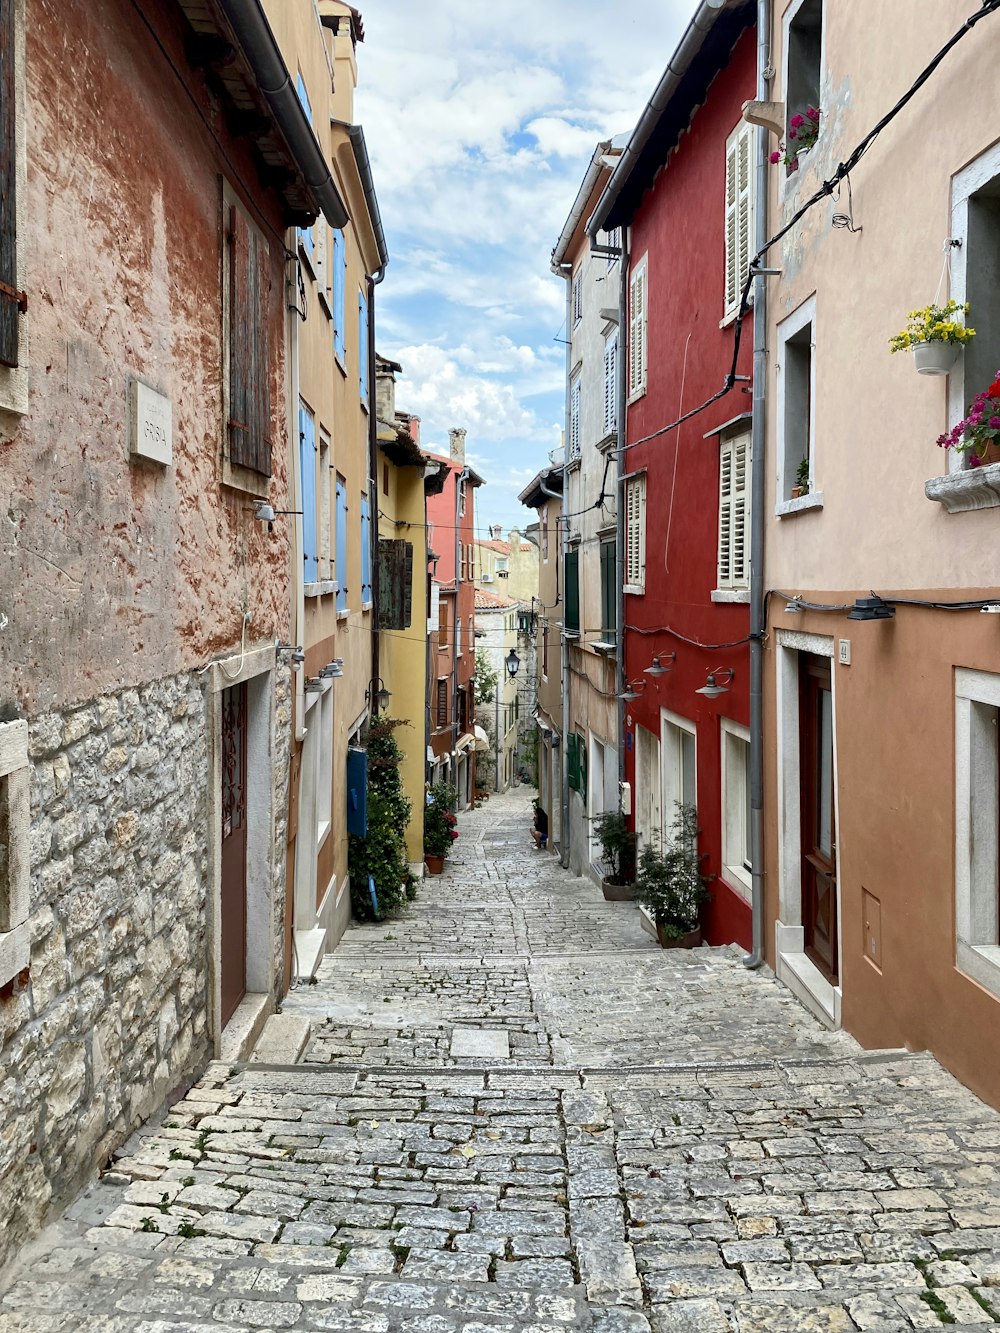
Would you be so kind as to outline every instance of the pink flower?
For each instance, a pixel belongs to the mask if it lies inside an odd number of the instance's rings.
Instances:
[[[806,110],[806,116],[814,122],[818,123],[821,114],[819,109],[809,105]]]
[[[969,455],[969,467],[972,468],[982,466],[982,461],[977,453],[971,452]]]
[[[789,132],[788,137],[789,140],[794,140],[798,137],[795,129],[791,129]]]
[[[992,415],[989,420],[989,426],[994,429],[1000,428],[1000,415]]]
[[[770,159],[769,159],[772,164],[778,164],[781,160],[781,153],[775,149],[770,155]]]
[[[791,127],[795,129],[801,128],[804,124],[805,120],[802,114],[796,113],[789,122]]]

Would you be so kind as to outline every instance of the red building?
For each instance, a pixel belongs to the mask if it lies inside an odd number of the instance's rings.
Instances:
[[[690,28],[637,127],[597,206],[589,231],[622,229],[627,245],[629,354],[624,385],[626,412],[621,460],[624,570],[625,779],[632,784],[634,821],[643,841],[668,838],[677,800],[697,805],[705,870],[716,877],[703,921],[708,942],[750,945],[749,694],[749,522],[752,320],[745,323],[735,386],[724,398],[677,429],[656,433],[720,389],[733,360],[735,315],[752,250],[754,132],[741,118],[743,102],[756,97],[755,5],[747,3],[721,8],[702,30]]]
[[[431,782],[448,782],[457,786],[459,809],[467,808],[473,801],[474,773],[475,570],[475,491],[484,481],[465,462],[465,430],[451,429],[449,455],[427,454],[447,474],[440,489],[435,486],[427,495],[428,572],[431,586],[428,665],[428,777]]]

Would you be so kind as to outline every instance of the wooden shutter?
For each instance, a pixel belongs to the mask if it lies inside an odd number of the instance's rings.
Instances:
[[[630,396],[637,394],[645,389],[646,381],[646,311],[647,271],[645,261],[632,272],[630,283],[630,300],[629,391]]]
[[[567,737],[567,779],[569,787],[574,790],[580,791],[580,762],[579,739],[576,733],[570,732]]]
[[[271,468],[269,324],[270,271],[267,245],[235,205],[230,210],[230,318],[229,341],[230,369],[229,438],[231,462],[270,477]]]
[[[645,508],[646,478],[644,474],[628,480],[626,492],[626,582],[629,587],[643,588],[645,577]]]
[[[404,629],[410,626],[412,613],[413,543],[398,539],[380,538],[378,546],[379,596],[379,614],[378,621],[380,629]]]
[[[0,4],[0,282],[5,290],[0,290],[0,364],[14,368],[18,363],[19,308],[17,288],[16,216],[16,175],[17,169],[16,132],[15,29],[13,0],[3,0]]]
[[[349,749],[347,755],[347,832],[363,838],[367,835],[367,808],[368,756],[366,752],[358,749]]]
[[[448,723],[448,678],[438,678],[437,685],[437,698],[436,707],[438,728],[445,727]]]
[[[602,542],[600,550],[601,575],[602,617],[601,639],[613,643],[616,639],[617,614],[615,542]]]
[[[334,337],[334,348],[337,359],[343,364],[345,357],[345,275],[346,255],[344,233],[340,228],[333,231],[333,253],[331,266]]]
[[[720,485],[718,586],[722,588],[747,587],[749,574],[749,554],[747,544],[747,529],[750,434],[745,434],[727,440],[722,444],[720,454]]]
[[[565,630],[578,633],[580,626],[579,573],[579,553],[577,549],[566,552],[565,563]]]
[[[722,445],[720,453],[719,545],[718,552],[718,587],[723,588],[731,587],[732,575],[732,514],[733,458],[732,441],[725,441]]]
[[[725,241],[726,245],[725,313],[727,317],[737,311],[746,279],[750,260],[753,228],[753,206],[751,156],[753,127],[743,123],[733,134],[727,144]]]
[[[359,363],[359,373],[360,395],[362,402],[368,403],[368,304],[364,293],[359,291],[358,319],[359,339],[358,357]]]
[[[362,605],[369,605],[372,600],[371,561],[372,557],[371,540],[370,506],[368,496],[363,494],[361,498],[361,558],[362,580]]]
[[[577,740],[577,745],[579,760],[579,791],[585,802],[586,801],[588,788],[587,765],[587,746],[586,739],[583,735],[578,735]]]
[[[317,529],[316,476],[317,465],[314,417],[301,403],[299,413],[300,472],[301,481],[303,552],[303,578],[305,583],[315,583],[319,577]]]
[[[617,426],[617,414],[616,407],[618,334],[616,330],[606,341],[604,356],[604,434],[608,435],[614,432]]]
[[[347,523],[346,482],[339,474],[336,479],[336,520],[335,543],[335,574],[338,584],[338,590],[336,598],[337,612],[346,610],[348,605],[347,568]]]
[[[570,419],[570,459],[579,458],[581,451],[581,382],[578,378],[571,386]]]

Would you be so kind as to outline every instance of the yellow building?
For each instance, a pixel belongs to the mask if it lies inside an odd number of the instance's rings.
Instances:
[[[538,594],[539,570],[539,549],[524,539],[518,529],[511,529],[507,540],[502,538],[502,529],[498,526],[492,526],[489,539],[477,539],[475,543],[475,580],[476,586],[529,605]]]
[[[321,218],[310,228],[292,229],[287,236],[286,296],[301,316],[290,324],[288,399],[294,534],[292,561],[292,644],[301,646],[305,659],[297,677],[288,834],[289,892],[286,911],[287,952],[297,975],[311,975],[326,950],[338,940],[350,918],[348,824],[363,813],[363,775],[350,752],[360,750],[372,697],[374,617],[373,512],[374,417],[372,413],[374,293],[388,259],[363,134],[353,123],[357,44],[365,37],[359,14],[340,0],[289,3],[285,0],[266,0],[263,6],[346,210],[344,227],[334,230]]]
[[[396,363],[376,356],[378,540],[377,553],[378,610],[375,671],[380,686],[389,692],[388,716],[407,720],[411,725],[399,728],[394,735],[405,756],[400,768],[404,792],[412,807],[406,832],[407,857],[412,874],[422,877],[426,738],[425,721],[428,635],[425,479],[429,461],[418,445],[418,418],[402,418],[395,412],[395,374],[402,368]],[[435,477],[438,470],[435,464],[430,471]]]

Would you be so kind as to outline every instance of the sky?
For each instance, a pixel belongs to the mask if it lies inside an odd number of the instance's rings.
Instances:
[[[378,352],[400,362],[396,408],[420,416],[422,446],[446,453],[449,426],[467,429],[467,460],[488,483],[477,492],[477,529],[494,523],[522,529],[535,518],[516,497],[563,440],[565,360],[565,282],[550,272],[550,257],[598,141],[632,130],[695,8],[695,0],[540,0],[521,9],[475,0],[361,0],[366,39],[358,49],[359,83],[354,112],[364,128],[391,262],[375,297]]]

